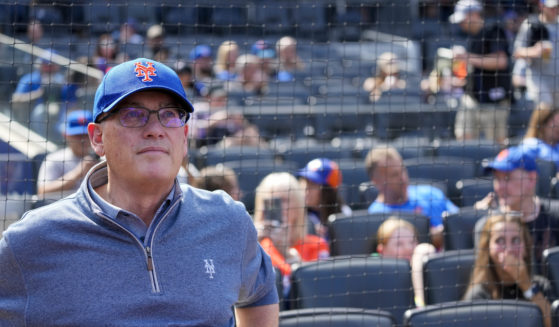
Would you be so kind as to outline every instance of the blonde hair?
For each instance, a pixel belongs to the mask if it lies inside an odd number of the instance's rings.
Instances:
[[[214,67],[214,72],[219,73],[223,71],[228,71],[232,66],[234,69],[236,62],[228,62],[229,58],[229,53],[233,51],[238,51],[239,49],[238,44],[234,41],[228,40],[223,42],[222,42],[217,51],[215,64]]]
[[[417,230],[412,224],[405,220],[401,219],[396,216],[391,216],[379,226],[377,233],[377,238],[376,243],[379,244],[386,245],[388,241],[392,236],[395,231],[401,228],[408,229],[413,232],[415,238],[417,238]]]
[[[542,103],[535,108],[532,113],[530,118],[528,127],[524,138],[537,138],[543,140],[544,136],[544,128],[550,120],[552,120],[555,115],[559,113],[559,108],[553,108],[546,104]]]
[[[280,172],[267,175],[260,183],[256,189],[254,212],[254,221],[259,222],[264,220],[264,200],[274,197],[282,197],[287,199],[286,204],[288,209],[289,215],[294,215],[289,218],[296,218],[292,222],[292,226],[288,226],[292,231],[292,242],[302,240],[306,233],[307,228],[306,221],[305,194],[298,181],[292,174],[285,172]]]
[[[397,159],[401,161],[402,158],[398,151],[393,147],[387,146],[383,146],[381,147],[377,147],[370,150],[366,157],[365,162],[365,166],[369,177],[372,178],[375,170],[379,165],[385,163],[389,159]]]

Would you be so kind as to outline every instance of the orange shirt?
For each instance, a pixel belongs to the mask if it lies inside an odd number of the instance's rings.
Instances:
[[[329,244],[323,239],[314,235],[306,235],[304,240],[298,242],[293,248],[297,250],[303,262],[314,261],[326,258],[329,256]],[[290,264],[286,262],[285,258],[272,242],[270,238],[265,238],[260,241],[261,246],[271,258],[273,266],[280,270],[283,276],[289,276],[292,272]]]

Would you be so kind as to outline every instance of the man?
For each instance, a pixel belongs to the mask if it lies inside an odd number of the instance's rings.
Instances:
[[[454,51],[453,60],[464,62],[470,67],[466,80],[465,93],[461,100],[461,104],[456,116],[455,125],[455,135],[459,140],[479,138],[482,131],[485,138],[503,144],[508,135],[507,123],[508,119],[511,95],[511,77],[509,66],[509,48],[505,32],[499,25],[486,25],[481,13],[483,8],[477,0],[461,0],[456,4],[454,13],[449,18],[451,23],[459,25],[462,31],[468,34],[468,41],[467,48],[460,51]]]
[[[59,192],[61,195],[66,192],[77,190],[83,178],[89,170],[97,161],[90,144],[87,129],[88,124],[92,121],[92,114],[88,111],[78,110],[68,114],[67,120],[63,134],[66,140],[67,146],[46,156],[40,168],[37,180],[37,194],[42,195],[46,193],[52,193]]]
[[[502,150],[493,161],[487,163],[485,170],[493,172],[493,183],[494,193],[490,193],[486,197],[475,204],[475,208],[485,210],[489,209],[496,210],[504,213],[513,212],[519,213],[531,232],[536,262],[541,264],[542,254],[545,249],[559,245],[559,201],[541,198],[536,195],[536,189],[538,177],[537,164],[533,156],[519,146]],[[482,218],[475,225],[475,244],[477,245],[479,236],[487,218]]]
[[[529,100],[533,100],[537,104],[543,102],[549,105],[559,102],[559,93],[556,86],[559,81],[557,78],[558,73],[556,68],[559,61],[559,56],[557,53],[559,42],[557,31],[559,27],[558,17],[559,13],[559,1],[555,0],[541,0],[539,4],[540,12],[538,15],[529,16],[521,25],[514,44],[514,56],[517,60],[522,59],[526,64],[526,95]]]
[[[102,325],[125,326],[234,326],[278,326],[278,296],[271,262],[257,242],[256,231],[243,205],[234,201],[223,192],[210,192],[178,184],[176,177],[187,149],[188,118],[193,109],[175,72],[163,64],[148,59],[140,58],[115,66],[106,74],[94,97],[93,122],[87,127],[94,152],[107,159],[92,168],[75,194],[51,205],[26,213],[23,218],[5,231],[0,246],[0,318],[7,325],[47,326],[54,325],[97,326]]]
[[[441,190],[429,185],[409,185],[409,180],[407,170],[399,153],[395,148],[383,146],[371,149],[366,158],[365,163],[367,171],[372,183],[378,190],[378,196],[368,209],[369,213],[388,213],[394,211],[409,211],[424,215],[430,218],[431,229],[430,231],[433,245],[442,250],[443,242],[443,231],[442,216],[444,212],[455,213],[458,209],[444,194]]]

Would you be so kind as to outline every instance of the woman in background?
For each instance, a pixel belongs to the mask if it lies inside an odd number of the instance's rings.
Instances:
[[[270,255],[273,265],[281,272],[284,277],[289,277],[293,269],[302,262],[313,261],[329,257],[329,245],[324,239],[314,235],[307,234],[307,220],[305,206],[305,195],[296,178],[287,172],[267,174],[256,189],[254,217],[254,223],[258,232],[260,243],[266,252]],[[286,290],[288,279],[284,281],[284,290]]]
[[[305,204],[307,209],[308,223],[308,230],[309,234],[317,235],[327,240],[329,238],[328,233],[328,219],[329,215],[343,212],[347,216],[351,215],[352,211],[344,202],[339,192],[339,187],[342,182],[342,174],[336,162],[325,158],[318,158],[312,160],[302,169],[297,174],[301,186],[305,191]]]
[[[554,162],[559,170],[559,108],[551,108],[547,105],[541,103],[532,113],[527,131],[521,145],[522,145],[524,149],[530,151],[535,158]]]
[[[550,303],[553,299],[550,282],[544,276],[532,275],[531,270],[532,261],[531,246],[531,238],[528,230],[521,220],[520,216],[509,213],[494,215],[488,218],[481,233],[479,242],[476,252],[476,258],[468,289],[464,296],[464,300],[495,299],[513,299],[530,301],[536,304],[542,311],[546,327],[551,327],[551,312]]]
[[[225,81],[229,81],[237,79],[237,74],[235,68],[236,61],[239,55],[239,47],[235,41],[223,41],[217,51],[216,60],[214,66],[214,72],[216,77],[220,80]]]

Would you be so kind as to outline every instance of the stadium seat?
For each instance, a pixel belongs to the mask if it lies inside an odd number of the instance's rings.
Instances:
[[[410,178],[418,178],[438,180],[446,182],[447,186],[447,196],[455,203],[459,203],[459,193],[456,187],[456,182],[461,179],[474,178],[475,176],[475,165],[472,159],[453,157],[418,157],[404,160],[404,165],[406,166]]]
[[[555,294],[559,294],[559,246],[557,246],[544,250],[543,255],[543,261],[545,268],[546,276],[551,283]]]
[[[444,246],[446,251],[457,250],[470,249],[474,248],[474,235],[473,235],[476,222],[481,218],[487,215],[487,211],[483,210],[477,210],[472,207],[461,208],[459,212],[443,216],[444,235],[445,239]]]
[[[425,305],[456,301],[460,301],[467,288],[475,259],[475,254],[473,249],[464,250],[446,251],[438,253],[434,253],[425,258],[423,264],[423,273],[424,287]]]
[[[258,159],[262,160],[271,161],[275,159],[275,151],[266,148],[251,146],[232,146],[228,147],[210,146],[208,147],[203,147],[196,153],[196,157],[194,159],[196,166],[200,168],[230,161],[247,160],[254,160]]]
[[[266,175],[275,172],[287,172],[294,173],[298,167],[292,162],[287,162],[279,163],[274,160],[254,159],[230,161],[223,164],[236,172],[239,183],[239,187],[241,190],[243,195],[241,200],[245,205],[248,212],[252,213],[254,206],[255,189]]]
[[[412,306],[413,300],[410,266],[408,260],[392,259],[366,256],[362,257],[355,256],[347,257],[336,257],[321,261],[304,264],[293,272],[292,281],[292,290],[291,299],[296,309],[300,309],[324,307],[350,307],[368,309],[377,309],[389,311],[400,324],[404,312]]]
[[[537,194],[538,195],[545,198],[554,198],[555,196],[554,192],[556,181],[555,177],[557,172],[556,164],[552,161],[545,160],[541,159],[537,159],[538,171]]]
[[[391,327],[395,325],[396,321],[390,312],[381,310],[362,309],[354,308],[314,308],[310,309],[305,309],[291,310],[280,312],[279,319],[279,327],[307,327],[316,326],[343,327],[367,327],[371,326],[382,327]]]
[[[456,188],[459,193],[459,197],[457,201],[460,207],[467,207],[472,206],[478,201],[484,198],[488,193],[493,191],[493,184],[491,179],[487,178],[474,178],[472,179],[465,179],[457,181]]]
[[[255,27],[254,29],[248,29],[256,31],[260,36],[262,32],[273,34],[278,34],[289,33],[293,27],[288,17],[292,17],[291,13],[291,9],[287,3],[279,1],[278,2],[270,1],[257,1],[253,3],[253,7],[249,7],[249,13],[248,20],[251,25]]]
[[[552,326],[557,327],[559,327],[559,300],[555,300],[551,305],[552,322]]]
[[[371,214],[364,210],[357,210],[349,217],[342,214],[334,214],[329,217],[330,225],[331,255],[341,255],[368,254],[374,252],[371,250],[376,249],[376,236],[378,228],[385,220],[392,216],[396,216],[413,224],[418,231],[418,242],[430,242],[429,228],[430,228],[429,218],[425,216],[408,212],[399,212]]]
[[[311,37],[316,40],[321,41],[326,40],[328,37],[326,30],[327,25],[326,18],[326,8],[324,4],[319,2],[318,3],[312,2],[297,2],[294,8],[290,23],[296,26],[298,34],[301,36]]]
[[[280,148],[277,149],[278,155],[283,160],[297,163],[299,168],[303,168],[310,161],[317,158],[326,158],[338,162],[342,159],[349,159],[352,155],[351,150],[331,145],[330,143],[320,142],[310,138],[306,138],[289,144],[282,144]]]
[[[488,140],[479,139],[477,140],[467,140],[463,141],[455,140],[446,140],[438,142],[434,147],[435,152],[437,156],[466,158],[474,160],[474,164],[476,168],[476,176],[483,176],[483,168],[482,164],[484,159],[492,159],[498,154],[501,149],[501,145]]]
[[[514,300],[487,300],[485,301],[463,302],[455,302],[432,305],[422,308],[408,310],[405,314],[404,325],[409,327],[426,326],[471,327],[508,327],[512,326],[535,327],[543,327],[542,313],[538,306],[530,302]]]

